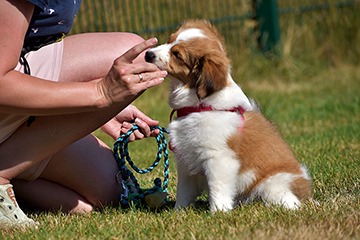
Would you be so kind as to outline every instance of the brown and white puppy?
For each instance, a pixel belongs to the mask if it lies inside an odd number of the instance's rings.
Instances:
[[[177,113],[177,118],[170,123],[170,139],[177,162],[177,169],[178,175],[176,208],[186,207],[193,202],[204,190],[208,190],[209,194],[210,208],[212,212],[219,210],[225,211],[233,209],[240,202],[246,203],[259,198],[268,204],[279,204],[291,209],[295,209],[300,206],[300,200],[311,196],[311,184],[310,179],[305,168],[300,165],[290,149],[272,124],[264,118],[258,109],[246,96],[230,75],[230,65],[223,44],[222,38],[210,23],[200,20],[191,20],[182,25],[170,38],[168,42],[150,50],[146,54],[146,61],[154,63],[160,68],[166,70],[171,81],[170,88],[169,104]]]

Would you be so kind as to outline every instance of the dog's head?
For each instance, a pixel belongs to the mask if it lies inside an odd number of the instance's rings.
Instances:
[[[202,20],[192,20],[184,23],[175,33],[171,35],[167,43],[152,49],[147,52],[145,57],[146,61],[156,64],[159,68],[167,71],[169,76],[182,82],[186,88],[195,88],[198,99],[202,99],[223,88],[227,85],[227,78],[229,70],[229,60],[224,49],[222,37],[218,33],[214,27],[209,22]]]

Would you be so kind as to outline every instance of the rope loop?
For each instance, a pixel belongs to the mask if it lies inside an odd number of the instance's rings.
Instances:
[[[131,158],[128,149],[129,138],[132,133],[137,130],[141,129],[134,123],[132,127],[126,134],[122,134],[116,141],[113,148],[114,156],[118,164],[119,170],[117,177],[118,182],[122,185],[124,192],[121,196],[120,203],[122,207],[128,207],[132,202],[136,205],[144,203],[144,199],[149,195],[161,192],[162,193],[167,193],[169,173],[169,162],[167,146],[167,142],[164,134],[169,133],[167,129],[159,126],[150,127],[152,130],[159,129],[159,134],[156,138],[158,149],[155,160],[149,168],[142,169],[138,168]],[[164,158],[164,179],[163,186],[160,178],[154,179],[154,185],[152,188],[142,189],[133,173],[126,166],[126,162],[136,173],[143,174],[149,173],[157,167],[162,158]],[[120,181],[119,173],[121,176],[122,180]]]

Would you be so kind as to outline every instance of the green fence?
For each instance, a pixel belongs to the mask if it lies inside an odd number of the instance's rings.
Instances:
[[[123,31],[134,32],[141,35],[145,38],[155,36],[159,38],[160,42],[166,41],[170,33],[174,31],[179,24],[186,19],[197,18],[202,18],[207,19],[214,23],[220,31],[225,37],[227,45],[230,45],[234,49],[240,49],[245,45],[248,47],[260,47],[264,52],[272,49],[280,42],[280,29],[286,25],[289,18],[296,18],[300,23],[303,16],[313,12],[317,13],[317,21],[321,21],[322,18],[330,18],[335,16],[337,9],[344,8],[351,9],[359,5],[357,0],[345,0],[341,1],[329,0],[217,0],[105,0],[100,1],[82,0],[83,2],[79,13],[76,19],[72,33],[106,31]]]
[[[217,0],[115,0],[106,0],[100,1],[84,0],[74,25],[73,32],[119,31],[123,31],[134,32],[145,37],[157,36],[162,41],[166,41],[170,33],[183,21],[190,18],[203,18],[208,19],[215,23],[222,33],[227,34],[230,42],[234,42],[240,35],[236,32],[245,29],[246,20],[251,18],[251,1]]]

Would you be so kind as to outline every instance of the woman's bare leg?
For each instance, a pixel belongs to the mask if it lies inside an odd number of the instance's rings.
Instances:
[[[111,151],[105,144],[93,136],[90,135],[72,144],[52,157],[39,179],[31,182],[21,181],[14,181],[15,190],[18,198],[21,202],[36,209],[55,210],[61,210],[65,212],[87,212],[92,210],[94,206],[108,205],[117,204],[121,193],[121,189],[115,178],[118,168]]]
[[[16,197],[18,201],[20,206],[39,210],[54,211],[61,211],[67,213],[85,213],[93,211],[93,206],[83,197],[74,191],[57,183],[39,178],[31,182],[23,180],[18,180],[16,179],[12,181],[14,187],[14,191],[16,191]]]

